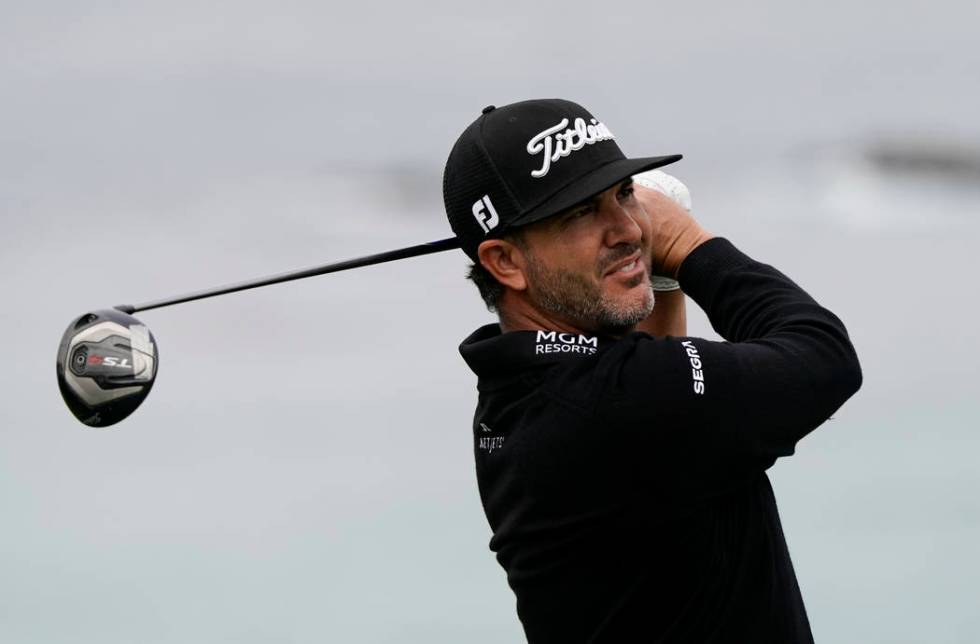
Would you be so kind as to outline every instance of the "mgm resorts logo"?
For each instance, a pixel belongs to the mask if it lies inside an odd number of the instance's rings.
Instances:
[[[554,331],[544,331],[538,330],[536,339],[535,354],[566,353],[573,353],[589,355],[596,353],[598,348],[598,338],[572,333],[561,333]]]

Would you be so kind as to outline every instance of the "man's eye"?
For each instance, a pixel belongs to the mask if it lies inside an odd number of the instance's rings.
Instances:
[[[635,189],[633,185],[629,185],[623,187],[619,192],[620,198],[625,200],[631,197],[635,193]]]
[[[566,220],[576,219],[589,214],[595,209],[591,206],[583,206],[572,211],[566,216]]]

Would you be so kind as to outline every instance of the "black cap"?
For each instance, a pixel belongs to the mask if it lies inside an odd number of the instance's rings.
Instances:
[[[448,158],[443,179],[444,202],[450,224],[467,255],[476,262],[478,245],[487,238],[499,237],[509,230],[555,215],[613,186],[632,175],[677,161],[681,155],[627,159],[618,146],[611,131],[600,121],[578,104],[560,99],[536,99],[499,107],[489,106],[459,137]]]

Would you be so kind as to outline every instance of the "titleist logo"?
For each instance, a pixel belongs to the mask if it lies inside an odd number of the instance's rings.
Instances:
[[[527,152],[531,155],[543,154],[542,167],[530,173],[533,178],[543,178],[549,171],[553,163],[575,151],[598,142],[615,138],[606,126],[594,118],[587,124],[584,118],[576,118],[573,127],[568,128],[569,118],[563,118],[559,123],[539,133],[530,139],[527,145]]]

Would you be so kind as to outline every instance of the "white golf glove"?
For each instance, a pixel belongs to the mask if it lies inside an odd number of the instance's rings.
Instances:
[[[656,190],[667,196],[686,209],[690,213],[692,204],[690,192],[684,183],[675,177],[660,170],[654,169],[633,176],[634,182],[645,187]],[[680,289],[679,283],[671,278],[654,275],[651,278],[652,286],[654,291],[672,291]]]

